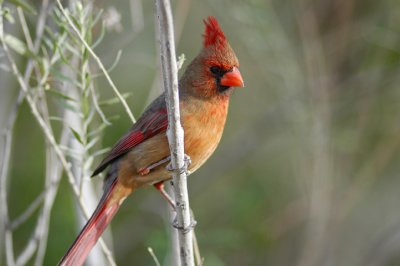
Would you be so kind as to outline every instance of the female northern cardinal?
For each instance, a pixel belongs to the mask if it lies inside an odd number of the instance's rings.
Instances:
[[[165,132],[168,125],[165,97],[163,93],[155,100],[149,106],[127,134],[119,140],[107,156],[94,171],[93,177],[110,165],[105,182],[105,191],[95,211],[73,244],[61,260],[58,265],[82,265],[90,251],[115,214],[126,197],[136,189],[146,185],[154,185],[163,195],[168,197],[163,189],[163,182],[171,178],[171,174],[166,168],[169,161],[170,150]],[[192,172],[199,168],[210,156],[216,148],[221,138],[227,116],[229,99],[234,86],[243,87],[243,80],[238,69],[239,65],[238,59],[229,44],[215,17],[209,17],[204,21],[205,28],[203,48],[200,53],[189,65],[179,82],[179,89],[181,120],[184,131],[184,143],[185,153],[192,159],[188,169]]]

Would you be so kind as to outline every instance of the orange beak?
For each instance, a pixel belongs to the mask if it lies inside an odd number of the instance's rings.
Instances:
[[[225,73],[220,80],[220,84],[223,86],[232,87],[244,87],[244,83],[241,75],[237,67],[233,67],[232,71],[228,72]]]

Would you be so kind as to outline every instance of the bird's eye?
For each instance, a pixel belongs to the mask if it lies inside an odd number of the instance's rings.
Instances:
[[[222,72],[221,68],[220,68],[216,66],[212,66],[211,68],[210,66],[210,70],[213,74],[217,75],[220,75]]]

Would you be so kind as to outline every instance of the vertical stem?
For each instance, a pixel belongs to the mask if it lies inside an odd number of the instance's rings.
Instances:
[[[173,25],[171,8],[169,0],[156,0],[156,9],[159,25],[161,48],[161,58],[163,74],[164,87],[168,113],[168,128],[167,133],[171,154],[171,164],[173,168],[173,184],[177,209],[177,217],[178,233],[179,246],[181,265],[194,265],[192,238],[192,231],[187,229],[191,224],[191,220],[189,203],[187,185],[186,165],[184,151],[184,133],[180,121],[178,82],[176,59],[175,50]]]

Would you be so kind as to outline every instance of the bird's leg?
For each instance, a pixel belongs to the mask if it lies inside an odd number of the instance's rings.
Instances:
[[[169,194],[165,191],[164,186],[164,181],[157,182],[159,183],[154,184],[154,186],[161,194],[167,201],[176,212],[176,205],[174,201]]]
[[[143,176],[146,175],[153,169],[157,167],[162,164],[170,161],[170,156],[167,156],[167,157],[148,166],[138,169],[137,173]]]
[[[180,173],[184,173],[184,172],[188,175],[190,175],[191,174],[189,170],[188,169],[189,165],[191,164],[191,160],[189,156],[186,154],[184,154],[184,163],[183,167],[179,168]],[[172,171],[177,170],[172,167],[171,162],[167,165],[167,170],[170,171]]]
[[[176,213],[176,204],[175,202],[167,192],[165,191],[164,186],[164,181],[157,182],[159,183],[154,184],[154,186],[161,194],[167,201],[171,206]],[[177,229],[179,230],[183,230],[183,231],[185,234],[191,230],[193,230],[197,223],[198,222],[193,219],[193,214],[191,210],[191,216],[190,214],[191,220],[189,226],[185,227],[179,226],[177,220],[177,216],[172,223],[172,226]]]

